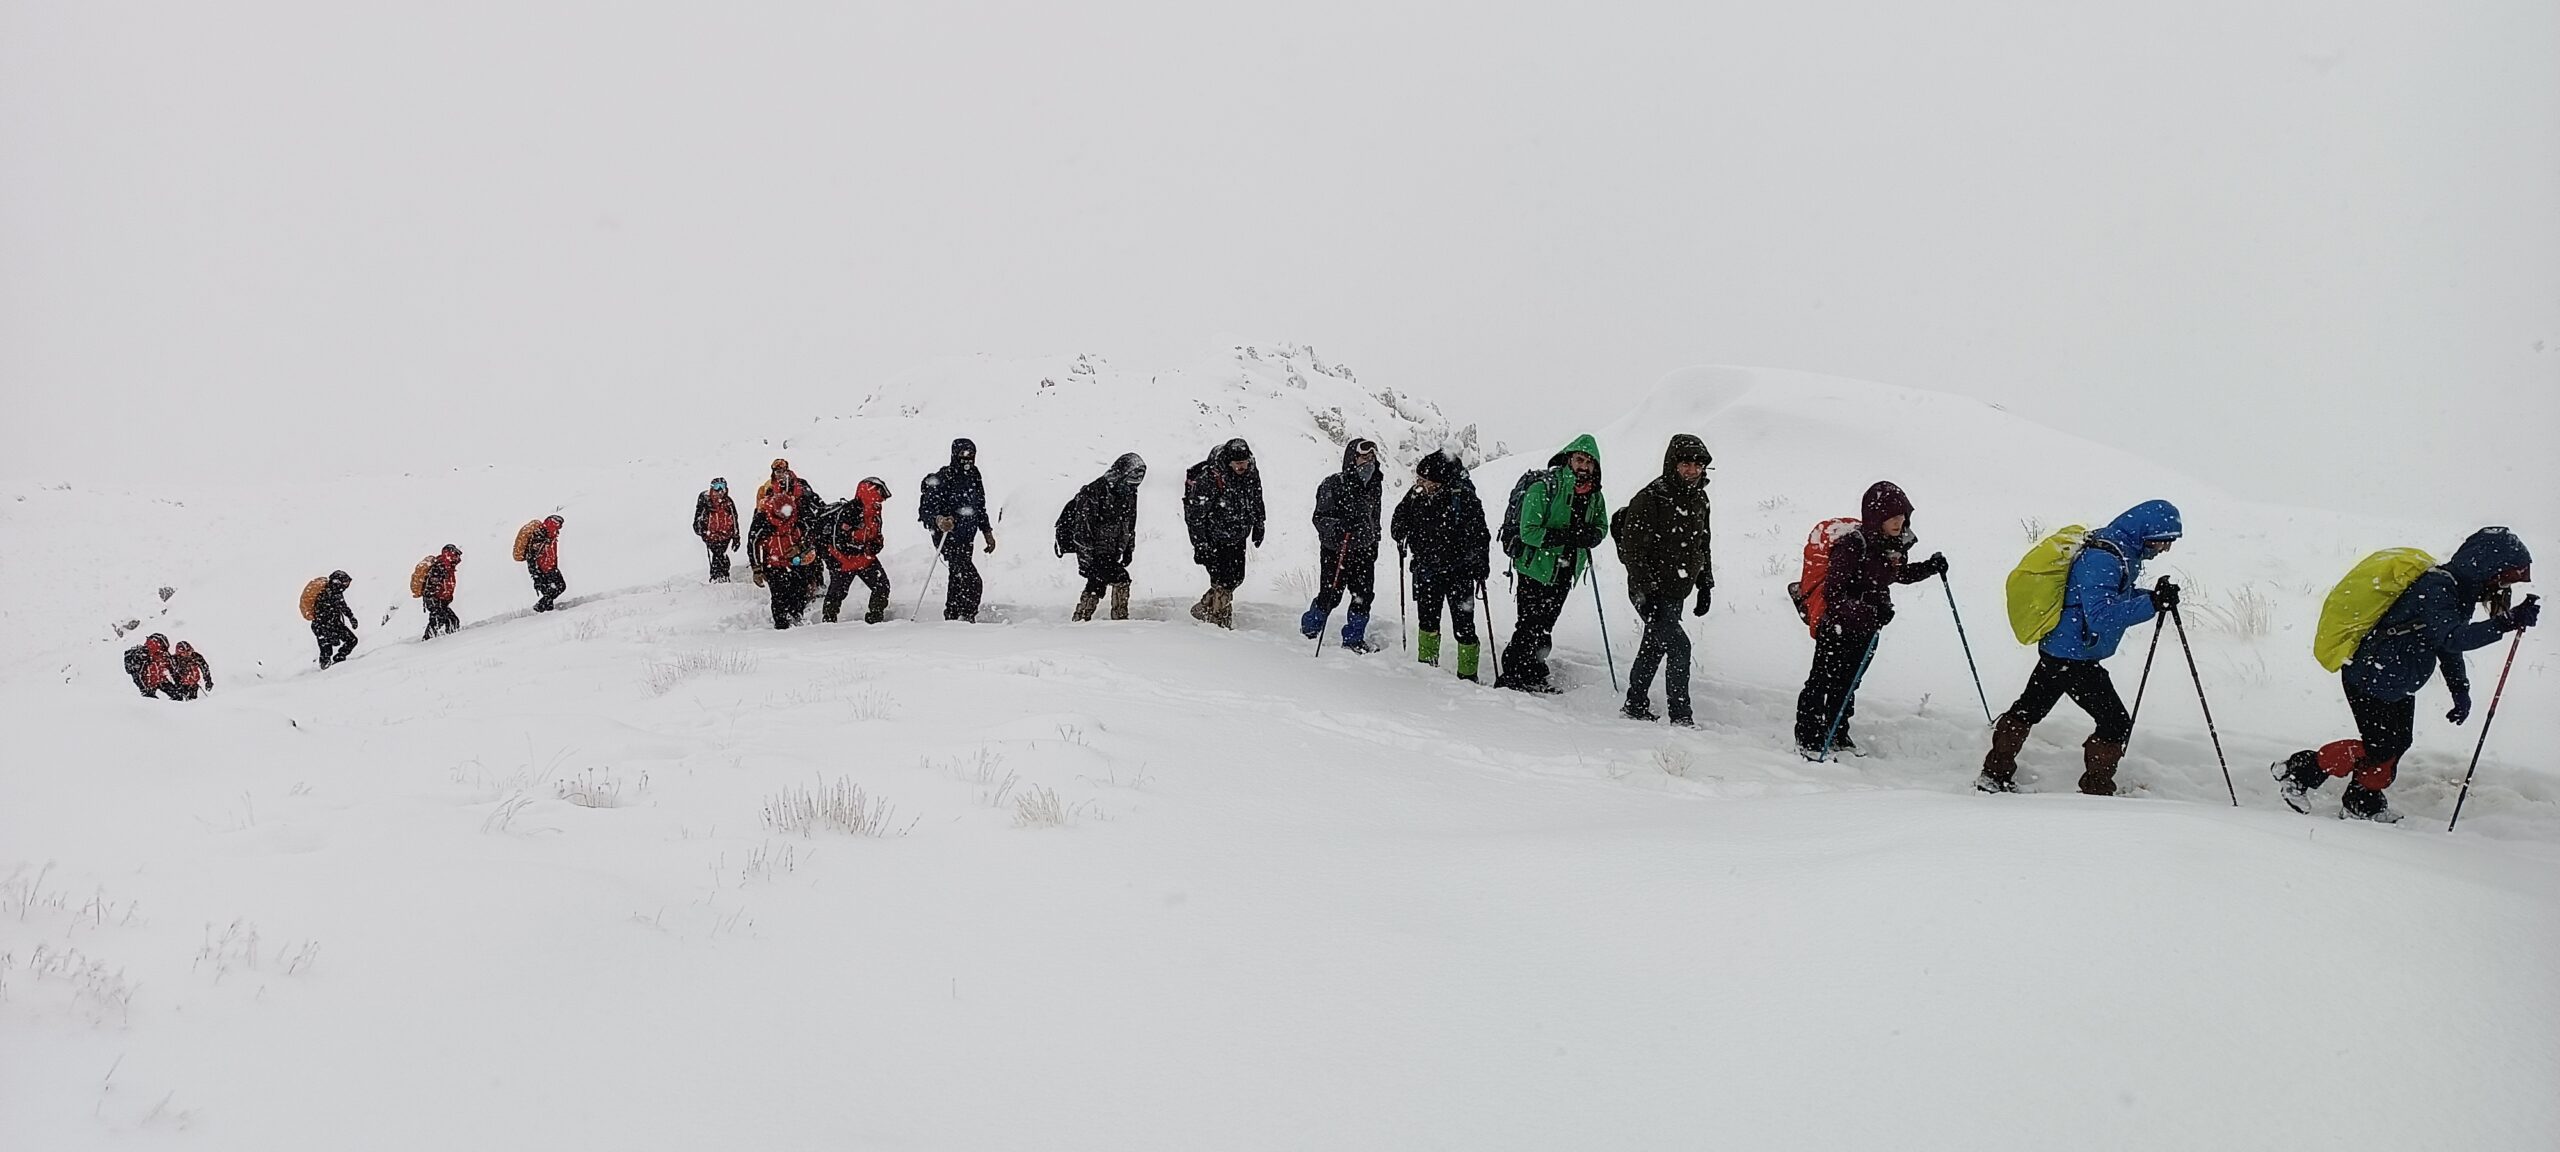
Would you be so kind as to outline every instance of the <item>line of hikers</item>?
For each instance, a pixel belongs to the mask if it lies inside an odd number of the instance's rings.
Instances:
[[[1374,441],[1353,438],[1314,492],[1318,584],[1297,625],[1318,646],[1347,597],[1341,646],[1366,653],[1381,546],[1392,540],[1412,593],[1416,660],[1439,666],[1445,613],[1458,677],[1477,681],[1482,654],[1474,610],[1491,611],[1491,557],[1498,546],[1511,582],[1516,624],[1496,655],[1494,686],[1533,693],[1557,692],[1549,662],[1554,625],[1597,548],[1613,539],[1641,633],[1620,713],[1651,723],[1653,681],[1660,676],[1669,724],[1695,726],[1685,615],[1706,616],[1713,602],[1709,449],[1698,436],[1671,436],[1659,471],[1614,515],[1607,509],[1597,440],[1583,434],[1514,483],[1494,528],[1462,461],[1441,451],[1423,456],[1393,513],[1383,515],[1383,461]],[[2456,702],[2447,720],[2463,724],[2471,710],[2463,654],[2538,623],[2536,598],[2511,605],[2510,587],[2530,578],[2530,553],[2506,528],[2482,528],[2443,565],[2413,548],[2374,554],[2351,571],[2324,604],[2317,649],[2324,668],[2338,672],[2360,737],[2296,753],[2272,766],[2287,804],[2307,812],[2309,794],[2332,776],[2349,779],[2342,815],[2396,821],[2383,796],[2413,739],[2415,695],[2441,667]],[[2044,537],[2008,577],[2008,608],[2014,635],[2038,649],[2038,663],[2014,704],[1994,718],[1977,788],[2015,792],[2019,757],[2033,728],[2066,696],[2096,724],[2083,746],[2080,792],[2111,796],[2134,722],[2104,665],[2129,629],[2177,614],[2179,590],[2166,576],[2142,588],[2139,570],[2183,536],[2177,507],[2153,499],[2092,530],[2073,525]],[[1915,560],[1914,503],[1899,485],[1878,481],[1863,494],[1858,515],[1820,521],[1808,535],[1800,578],[1787,589],[1815,644],[1793,719],[1796,748],[1809,759],[1861,753],[1852,725],[1857,690],[1895,616],[1892,588],[1948,575],[1943,552]],[[828,503],[783,458],[774,460],[743,530],[725,478],[698,495],[692,524],[715,582],[730,579],[730,554],[744,548],[754,580],[769,590],[774,627],[791,628],[823,594],[823,620],[835,623],[856,579],[870,590],[863,621],[883,621],[892,589],[881,557],[887,484],[867,476],[849,499]],[[1267,529],[1262,479],[1251,446],[1241,437],[1221,443],[1183,473],[1186,534],[1209,587],[1190,609],[1193,618],[1232,629],[1235,594]],[[1053,552],[1074,555],[1083,584],[1073,619],[1127,619],[1144,459],[1128,452],[1074,494],[1055,519]],[[984,595],[974,553],[998,547],[973,441],[953,440],[948,462],[921,479],[918,514],[948,575],[944,619],[974,623]],[[353,651],[355,623],[342,570],[306,586],[303,607],[328,667]],[[411,591],[427,606],[427,638],[460,626],[451,608],[461,551],[449,544],[414,570]],[[567,586],[558,569],[559,515],[526,524],[515,544],[545,611]]]

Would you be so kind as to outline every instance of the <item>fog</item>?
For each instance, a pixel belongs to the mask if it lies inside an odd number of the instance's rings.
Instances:
[[[2551,429],[2560,426],[2560,4],[2038,4],[1272,5],[42,4],[0,0],[0,476],[170,484],[481,464],[529,454],[616,458],[843,409],[872,381],[940,355],[1094,351],[1124,363],[1192,359],[1225,343],[1295,341],[1509,436],[1547,440],[1604,422],[1667,370],[1701,362],[1787,366],[1969,394],[2267,499],[2415,512],[2448,487],[2517,485],[2518,520],[2553,520]],[[2036,445],[1944,445],[1946,452],[2008,452],[2031,480]]]

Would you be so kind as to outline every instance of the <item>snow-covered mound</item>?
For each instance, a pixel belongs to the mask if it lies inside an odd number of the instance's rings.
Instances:
[[[1489,502],[1555,445],[1477,445],[1463,414],[1359,384],[1300,350],[1256,349],[1173,372],[1122,372],[1095,358],[944,364],[848,398],[846,411],[690,457],[584,470],[515,465],[271,490],[132,494],[36,487],[0,500],[0,1027],[0,1147],[381,1147],[1840,1148],[2549,1147],[2558,1136],[2560,817],[2548,754],[2553,685],[2543,658],[2522,660],[2458,837],[2437,831],[2472,736],[2428,710],[2395,800],[2417,815],[2396,829],[2300,818],[2275,804],[2264,761],[2347,728],[2307,652],[2311,605],[2352,556],[2393,543],[2448,547],[2469,524],[2387,525],[2251,504],[1964,400],[1803,374],[1722,369],[1676,375],[1600,436],[1614,503],[1655,473],[1668,434],[1698,431],[1716,451],[1718,609],[1700,629],[1699,732],[1619,721],[1590,595],[1569,605],[1555,700],[1482,690],[1388,652],[1315,657],[1291,627],[1312,553],[1305,503],[1349,436],[1378,438],[1399,464],[1444,443],[1480,459]],[[2066,704],[2029,747],[2024,797],[1971,794],[1984,725],[1941,592],[1909,587],[1860,706],[1868,759],[1807,765],[1788,748],[1786,716],[1809,644],[1783,596],[1805,528],[1888,476],[1912,491],[1925,548],[1945,548],[1995,708],[2019,687],[2030,658],[2007,638],[1997,588],[2029,532],[2163,495],[2186,508],[2190,534],[2165,569],[2192,580],[2196,652],[2243,803],[2231,809],[2172,637],[2113,801],[2069,794],[2083,721]],[[876,473],[893,485],[893,621],[773,632],[751,585],[706,585],[685,525],[693,493],[715,472],[746,486],[778,454],[831,496]],[[1175,499],[1180,468],[1232,434],[1261,453],[1274,526],[1233,634],[1196,624]],[[915,481],[959,434],[978,440],[1004,543],[987,561],[992,625],[906,619],[930,557],[911,523]],[[1137,621],[1067,624],[1073,566],[1048,553],[1049,521],[1069,491],[1128,449],[1150,458]],[[204,645],[224,686],[187,707],[135,700],[115,664],[126,619]],[[291,598],[307,575],[351,569],[366,642],[347,666],[316,674]],[[518,522],[555,509],[567,516],[568,610],[540,618],[504,544]],[[423,644],[401,584],[413,559],[448,539],[466,548],[460,634]],[[2400,1070],[2392,1092],[2301,1096],[2307,1068]],[[1613,560],[1599,584],[1622,669],[1634,638]]]

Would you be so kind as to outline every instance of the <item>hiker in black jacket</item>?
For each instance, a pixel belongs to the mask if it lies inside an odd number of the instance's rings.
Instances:
[[[1193,617],[1232,630],[1234,593],[1245,577],[1247,543],[1258,549],[1265,535],[1265,512],[1261,480],[1250,446],[1239,437],[1214,448],[1207,458],[1185,470],[1185,521],[1195,561],[1207,571],[1211,588],[1190,610]]]
[[[1077,555],[1078,572],[1086,581],[1072,617],[1077,621],[1091,621],[1106,589],[1111,595],[1110,619],[1128,620],[1131,579],[1128,567],[1134,556],[1139,490],[1147,471],[1144,460],[1134,452],[1120,456],[1105,474],[1084,486],[1069,505],[1062,541]]]
[[[985,552],[996,551],[997,542],[986,506],[983,479],[976,465],[977,448],[973,441],[963,438],[952,441],[949,464],[927,475],[920,483],[919,520],[931,529],[932,538],[949,572],[944,619],[975,622],[983,595],[983,579],[977,569],[971,547],[979,533],[986,535]]]
[[[319,665],[324,669],[347,659],[357,644],[357,617],[345,600],[345,591],[351,584],[351,576],[342,569],[331,573],[315,602],[311,628],[319,647]]]
[[[1441,640],[1440,615],[1445,604],[1457,642],[1456,671],[1461,680],[1476,681],[1481,648],[1474,621],[1474,605],[1489,574],[1490,536],[1483,506],[1462,463],[1438,451],[1417,462],[1415,483],[1399,501],[1388,528],[1401,553],[1409,555],[1417,620],[1416,651],[1418,662],[1437,666]]]
[[[1631,498],[1612,520],[1611,528],[1636,614],[1646,624],[1630,673],[1622,716],[1650,723],[1650,688],[1657,671],[1663,671],[1669,723],[1694,726],[1690,688],[1690,643],[1683,626],[1683,606],[1695,593],[1694,615],[1706,615],[1712,600],[1711,505],[1705,490],[1712,458],[1700,437],[1684,433],[1672,436],[1667,443],[1662,472]]]
[[[1375,564],[1379,547],[1383,479],[1375,443],[1355,438],[1345,446],[1341,469],[1319,483],[1312,518],[1319,539],[1318,590],[1300,619],[1300,632],[1308,638],[1318,637],[1347,588],[1352,598],[1342,633],[1342,647],[1355,651],[1367,651],[1365,633],[1375,595]]]

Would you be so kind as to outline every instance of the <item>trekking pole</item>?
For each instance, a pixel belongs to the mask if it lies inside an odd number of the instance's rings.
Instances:
[[[2497,713],[2501,697],[2523,638],[2523,630],[2519,629],[2511,642],[2509,655],[2505,660],[2480,732],[2470,766],[2466,771],[2447,830],[2450,834],[2457,823],[2473,777],[2485,746],[2487,735]],[[2525,604],[2531,604],[2539,599],[2537,595],[2527,595]]]
[[[1846,693],[1842,697],[1826,730],[1822,748],[1817,761],[1829,761],[1838,731],[1857,689],[1861,683],[1880,639],[1880,631],[1872,635]]]
[[[1613,691],[1621,691],[1606,628],[1604,595],[1599,588],[1596,573],[1596,560],[1587,548],[1582,551],[1584,572],[1590,576],[1594,594],[1595,610],[1598,615],[1600,632],[1611,680]]]
[[[1986,717],[1986,723],[1994,722],[1980,678],[1978,668],[1971,650],[1958,607],[1952,593],[1951,582],[1942,570],[1940,575],[1959,637]]]
[[[1350,537],[1346,532],[1337,557],[1337,568],[1334,579],[1327,589],[1328,592],[1337,592],[1343,587],[1347,577],[1347,553]],[[1324,642],[1324,634],[1330,623],[1330,609],[1328,609],[1323,623],[1319,625],[1315,639],[1315,656],[1320,658]]]
[[[2189,641],[2183,625],[2182,613],[2173,605],[2168,614],[2176,628],[2198,695],[2200,707],[2203,713],[2219,764],[2226,781],[2226,789],[2233,807],[2238,807],[2238,802],[2216,727],[2211,715]]]
[[[1480,579],[1478,583],[1479,596],[1484,608],[1485,625],[1484,636],[1484,650],[1490,654],[1494,680],[1498,682],[1501,676],[1499,645],[1496,641],[1500,631],[1494,622],[1487,581]]]
[[[1407,555],[1404,546],[1399,542],[1398,553],[1399,626],[1400,650],[1411,650],[1410,629],[1407,602],[1406,573]]]
[[[939,543],[937,543],[932,560],[929,563],[928,574],[920,589],[918,601],[911,616],[915,619],[922,619],[926,599],[929,595],[930,586],[933,578],[940,565],[942,557]]]
[[[2147,683],[2156,654],[2162,629],[2160,621],[2167,613],[2155,614],[2155,630],[2153,639],[2149,647],[2140,680],[2138,684],[2136,698],[2128,720],[2128,728],[2137,722],[2147,687]],[[2131,734],[2128,730],[2128,744]]]

